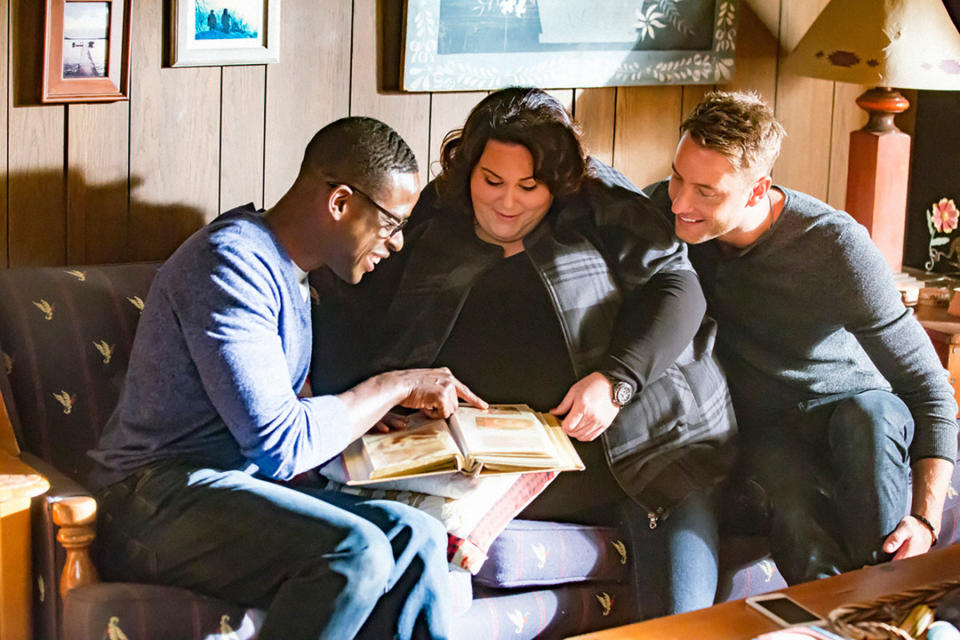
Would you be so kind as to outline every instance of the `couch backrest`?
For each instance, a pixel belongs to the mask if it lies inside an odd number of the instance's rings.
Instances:
[[[159,263],[134,263],[117,265],[17,268],[0,271],[0,388],[21,447],[41,457],[76,480],[83,482],[92,463],[85,452],[96,444],[101,429],[116,404],[128,362],[131,345],[144,300]]]

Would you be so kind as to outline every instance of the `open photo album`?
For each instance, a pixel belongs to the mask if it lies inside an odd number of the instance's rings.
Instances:
[[[537,412],[522,404],[491,405],[486,411],[463,405],[447,419],[431,419],[421,414],[412,415],[407,429],[385,433],[369,433],[351,444],[344,452],[342,457],[348,486],[444,473],[459,472],[474,476],[541,471],[583,470],[584,466],[572,443],[554,416]]]

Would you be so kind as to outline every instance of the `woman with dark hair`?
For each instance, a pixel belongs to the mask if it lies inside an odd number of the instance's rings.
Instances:
[[[563,473],[520,515],[524,518],[612,524],[621,512],[633,531],[637,583],[654,586],[657,605],[647,598],[641,611],[645,618],[712,605],[717,583],[717,532],[710,494],[731,463],[730,440],[735,428],[725,382],[711,355],[714,324],[704,316],[705,304],[699,283],[671,229],[635,190],[608,185],[625,178],[585,156],[575,124],[557,99],[538,89],[512,88],[490,94],[473,109],[463,128],[448,135],[443,144],[440,176],[424,190],[405,233],[406,249],[353,290],[340,292],[350,303],[323,307],[352,308],[357,314],[348,321],[363,343],[342,347],[350,361],[371,363],[359,375],[382,369],[418,366],[446,366],[489,403],[522,402],[557,415],[587,466],[584,473]],[[325,371],[342,370],[321,347],[315,358]],[[603,171],[604,183],[593,176]]]

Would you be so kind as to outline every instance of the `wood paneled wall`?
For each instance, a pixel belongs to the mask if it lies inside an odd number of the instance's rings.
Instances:
[[[283,0],[281,62],[266,66],[164,68],[164,0],[135,0],[132,11],[131,100],[117,103],[35,106],[21,90],[39,73],[35,45],[43,20],[41,0],[0,0],[0,87],[9,100],[0,113],[0,159],[5,178],[0,181],[0,266],[100,263],[165,258],[189,234],[220,211],[248,201],[270,207],[292,183],[306,142],[325,123],[347,114],[370,115],[387,121],[405,137],[421,161],[425,178],[435,164],[444,133],[460,124],[483,93],[404,94],[379,90],[377,65],[384,6],[397,0]],[[848,131],[866,120],[852,101],[862,88],[788,75],[781,69],[781,62],[828,0],[741,0],[735,75],[730,87],[756,89],[773,104],[789,133],[774,178],[839,206],[843,206]],[[560,89],[553,93],[567,104],[581,123],[589,150],[642,186],[668,174],[680,122],[708,86]]]

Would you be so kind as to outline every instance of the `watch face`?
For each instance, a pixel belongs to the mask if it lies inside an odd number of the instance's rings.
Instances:
[[[621,406],[625,405],[631,398],[633,394],[632,390],[629,384],[621,381],[614,384],[613,389],[613,399],[615,403]]]

